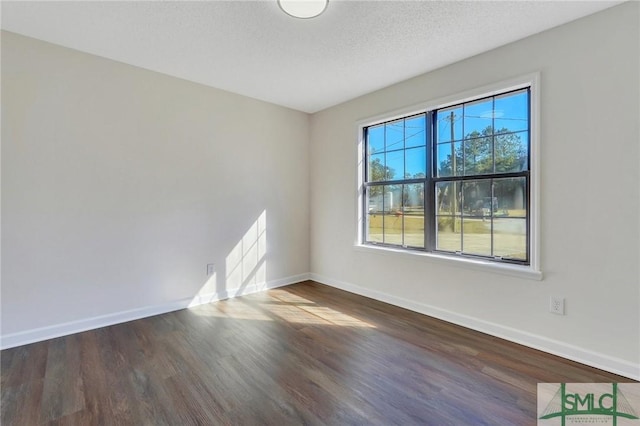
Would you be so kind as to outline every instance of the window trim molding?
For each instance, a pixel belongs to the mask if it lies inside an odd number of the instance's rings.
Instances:
[[[528,74],[492,83],[487,85],[397,109],[359,120],[355,123],[357,133],[356,156],[357,160],[356,187],[356,228],[354,248],[359,251],[382,254],[387,253],[398,256],[428,259],[450,265],[482,270],[542,281],[543,277],[540,262],[540,107],[540,71]],[[446,107],[483,97],[520,89],[526,87],[530,88],[530,167],[530,239],[529,246],[530,254],[529,265],[514,265],[464,257],[453,256],[437,253],[364,244],[364,228],[363,223],[366,219],[363,207],[364,187],[363,183],[365,155],[364,150],[364,128],[411,115]]]

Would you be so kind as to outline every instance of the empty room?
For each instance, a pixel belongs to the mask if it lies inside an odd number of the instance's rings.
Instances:
[[[256,1],[1,1],[1,144],[0,423],[4,425],[521,425],[640,424],[640,2],[260,0]]]

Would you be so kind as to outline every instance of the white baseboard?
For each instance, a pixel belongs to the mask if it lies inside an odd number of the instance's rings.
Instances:
[[[640,380],[640,365],[621,359],[598,353],[579,347],[545,337],[479,319],[399,297],[353,284],[340,281],[311,272],[310,279],[330,286],[397,306],[468,328],[568,359],[606,371],[636,380]]]
[[[81,332],[157,315],[212,302],[250,294],[299,282],[310,279],[308,274],[297,275],[261,283],[249,285],[239,289],[232,289],[221,292],[213,293],[186,298],[160,305],[150,306],[58,324],[0,336],[0,349],[6,349]]]

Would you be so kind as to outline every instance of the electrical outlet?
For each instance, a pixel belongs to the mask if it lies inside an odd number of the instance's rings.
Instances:
[[[209,276],[213,275],[215,271],[214,268],[214,264],[210,263],[212,264],[207,264],[207,276]]]
[[[564,315],[565,311],[565,299],[560,297],[551,296],[550,298],[549,311],[556,314],[560,315]]]

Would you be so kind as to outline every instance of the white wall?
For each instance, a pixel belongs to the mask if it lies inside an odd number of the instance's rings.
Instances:
[[[639,2],[630,2],[345,103],[311,116],[311,272],[317,280],[414,309],[640,379],[640,310],[639,145],[640,89]],[[535,281],[462,268],[414,256],[392,256],[353,249],[356,232],[356,121],[539,70],[541,78],[541,264],[544,281]],[[547,312],[550,294],[567,298],[565,317]]]
[[[309,272],[308,152],[309,115],[2,31],[2,341],[4,347],[184,306],[199,294],[209,299],[257,289],[298,281]],[[215,277],[207,280],[206,263],[215,263]]]

